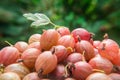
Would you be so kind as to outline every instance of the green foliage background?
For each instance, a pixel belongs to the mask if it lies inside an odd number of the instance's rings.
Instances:
[[[29,12],[33,13],[37,13],[38,12],[46,14],[55,24],[66,26],[70,28],[70,30],[72,30],[79,27],[82,27],[86,29],[91,32],[95,33],[95,35],[94,39],[97,40],[97,39],[102,40],[103,38],[101,37],[105,34],[103,33],[108,33],[110,38],[111,38],[119,43],[120,43],[120,36],[119,38],[120,30],[120,0],[1,0],[0,3],[0,47],[6,46],[7,45],[4,41],[6,40],[12,43],[13,45],[16,41],[20,41],[22,40],[27,41],[30,35],[31,35],[35,33],[42,33],[42,29],[48,29],[53,27],[50,25],[46,26],[42,26],[38,28],[30,27],[31,22],[29,21],[25,18],[23,16],[24,13],[29,13]]]

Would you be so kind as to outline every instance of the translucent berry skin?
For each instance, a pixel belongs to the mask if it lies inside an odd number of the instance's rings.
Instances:
[[[89,41],[91,37],[91,35],[86,29],[82,28],[76,28],[78,29],[74,29],[71,33],[73,36],[75,40],[75,42],[78,42],[78,36],[79,36],[81,40],[85,40]]]
[[[98,51],[101,56],[108,59],[109,60],[113,62],[117,57],[119,52],[119,46],[114,40],[110,39],[104,39],[99,45],[98,47]]]

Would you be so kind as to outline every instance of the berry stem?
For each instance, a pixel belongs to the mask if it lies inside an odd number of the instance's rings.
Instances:
[[[4,42],[11,46],[13,46],[10,42],[6,41]]]
[[[4,71],[5,66],[2,64],[0,64],[0,72],[3,73]]]
[[[78,36],[77,34],[77,38],[80,43],[81,40],[79,34]]]
[[[53,25],[54,26],[58,26],[52,22],[49,23]]]
[[[56,25],[55,27],[54,25],[54,29],[57,29],[63,26]]]
[[[108,39],[109,37],[107,33],[105,33],[104,37],[103,35],[104,39]]]
[[[68,53],[74,52],[72,51],[74,50],[70,47],[68,47],[66,48]]]
[[[55,51],[55,47],[54,45],[51,51],[53,55],[54,54],[56,50]]]
[[[15,62],[19,62],[17,63],[21,62],[25,62],[24,61],[23,59],[19,59]]]
[[[82,61],[85,62],[86,62],[85,57],[85,49],[82,54]]]
[[[92,36],[95,36],[95,34],[91,32],[90,33],[90,39],[94,37]]]
[[[114,65],[113,67],[113,71],[118,72],[120,72],[120,68],[118,66]]]
[[[0,64],[0,68],[4,68],[5,66],[2,64]]]
[[[65,67],[65,75],[64,76],[66,77],[71,76],[72,72],[70,71],[73,69],[75,69],[75,67],[73,63],[69,62]]]
[[[94,72],[98,72],[105,73],[105,71],[97,69],[93,69],[92,71]]]
[[[68,63],[65,67],[64,71],[65,69],[65,72],[64,77],[68,77],[69,76],[68,71],[68,65],[69,67]]]
[[[41,78],[43,71],[42,67],[38,72],[38,77]]]
[[[64,26],[61,26],[57,25],[52,22],[49,23],[51,24],[55,27],[53,28],[56,29]]]
[[[105,49],[106,44],[104,42],[103,45],[102,50],[106,50]]]

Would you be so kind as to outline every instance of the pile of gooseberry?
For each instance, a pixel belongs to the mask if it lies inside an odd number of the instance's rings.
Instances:
[[[68,27],[61,26],[50,29],[45,30],[40,34],[41,33],[36,33],[32,35],[29,37],[27,42],[23,41],[19,41],[12,45],[7,46],[1,49],[0,52],[0,80],[120,80],[120,49],[118,43],[108,37],[108,34],[105,34],[103,40],[94,40],[93,37],[93,33],[90,32],[83,28],[77,28],[70,31]]]

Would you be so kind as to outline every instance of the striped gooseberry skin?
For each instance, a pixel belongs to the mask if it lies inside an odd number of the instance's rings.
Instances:
[[[35,62],[36,60],[39,55],[40,53],[41,55],[41,51],[35,48],[29,48],[27,49],[22,53],[20,61],[21,60],[22,60],[24,65],[28,67],[29,69],[33,69],[35,64]],[[18,59],[18,61],[19,61],[19,60]]]
[[[15,43],[14,46],[15,47],[19,50],[20,53],[24,52],[27,48],[28,46],[29,45],[25,42],[23,41],[19,41]]]
[[[83,52],[86,60],[87,61],[88,61],[92,58],[95,57],[94,48],[91,43],[85,40],[80,40],[82,41],[78,41],[75,45],[75,48],[76,52],[83,54]]]
[[[85,40],[89,41],[91,37],[91,33],[89,33],[86,29],[82,28],[77,28],[75,29],[70,33],[73,35],[73,36],[75,40],[75,42],[78,42],[78,36],[79,36],[81,40]]]
[[[66,48],[71,47],[73,50],[75,46],[75,41],[72,35],[65,35],[61,37],[60,38],[58,41],[58,45],[62,45],[66,47]]]
[[[74,66],[71,71],[72,71],[73,78],[77,79],[78,80],[84,80],[91,74],[93,69],[91,65],[84,61],[80,61],[75,63],[74,62]]]
[[[97,73],[93,73],[89,75],[86,79],[87,80],[112,80],[109,76],[104,73],[96,72]]]
[[[50,51],[45,51],[41,53],[36,60],[35,64],[35,68],[38,73],[39,77],[41,75],[45,75],[51,72],[56,68],[57,64],[57,58],[55,54]]]
[[[55,67],[54,71],[52,71],[50,75],[52,79],[53,78],[55,80],[64,80],[66,75],[65,66],[62,64],[58,64],[56,68]]]
[[[54,29],[51,29],[44,31],[41,36],[40,41],[40,45],[42,50],[44,51],[45,50],[49,50],[54,46],[56,46],[60,37],[60,34]]]
[[[34,42],[40,42],[41,34],[36,33],[36,34],[31,35],[28,40],[28,44],[30,44]]]
[[[22,79],[25,80],[41,80],[38,76],[37,72],[33,72],[28,74]]]
[[[67,49],[67,48],[62,45],[57,45],[53,47],[52,46],[51,52],[54,48],[55,50],[54,54],[58,57],[57,58],[58,63],[64,61],[67,56],[68,56]]]
[[[116,58],[112,61],[114,65],[119,66],[120,66],[120,50],[119,48],[119,52]]]
[[[103,57],[108,59],[109,60],[114,63],[114,60],[115,62],[119,53],[119,46],[114,40],[110,39],[104,39],[99,45],[97,49],[98,49],[99,54]]]
[[[41,49],[40,42],[36,41],[37,42],[33,42],[29,44],[27,49],[30,48],[35,48],[40,50],[41,52]]]
[[[69,28],[65,27],[60,27],[58,28],[57,29],[58,33],[62,36],[66,35],[70,35],[70,32]]]
[[[102,70],[103,71],[107,74],[110,74],[113,68],[113,64],[111,63],[112,62],[107,59],[100,56],[97,56],[93,58],[89,61],[89,63],[93,68],[94,69]]]
[[[83,58],[81,53],[80,53],[75,52],[71,54],[66,58],[66,62],[69,63],[70,62],[71,63],[75,63],[83,60],[81,59]]]
[[[77,79],[71,78],[67,78],[64,80],[75,80]]]
[[[16,60],[20,58],[20,53],[17,48],[10,46],[6,46],[8,47],[3,47],[5,48],[1,49],[0,54],[0,64],[4,64],[2,65],[7,66],[8,65],[16,62]]]
[[[95,48],[99,47],[98,46],[101,42],[102,41],[96,40],[94,41],[93,42],[94,49]]]
[[[11,64],[6,67],[5,67],[4,71],[5,73],[8,72],[13,72],[19,75],[19,76],[22,80],[24,77],[25,76],[30,73],[30,71],[24,64],[20,63],[13,63],[15,64]]]
[[[16,73],[12,72],[6,72],[8,73],[4,73],[0,75],[0,80],[22,80],[20,78]]]
[[[110,73],[108,76],[113,80],[120,80],[120,74],[116,73]]]

